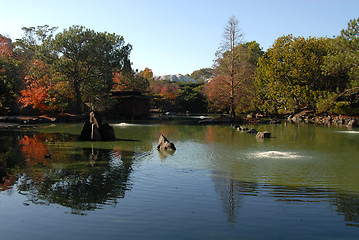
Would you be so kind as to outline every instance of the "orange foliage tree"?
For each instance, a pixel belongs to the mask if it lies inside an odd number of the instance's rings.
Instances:
[[[20,92],[22,97],[18,100],[26,106],[30,106],[43,112],[52,111],[63,111],[67,104],[69,99],[73,98],[69,85],[66,81],[61,80],[61,76],[56,75],[51,73],[50,65],[40,60],[34,60],[32,65],[28,71],[28,73],[25,77],[25,81],[26,87]],[[61,101],[65,99],[67,101]]]
[[[28,75],[25,76],[26,84],[26,88],[20,92],[22,96],[19,101],[24,104],[25,107],[30,105],[34,108],[44,111],[52,110],[50,106],[46,102],[48,96],[48,92],[50,89],[50,82],[49,84],[50,77],[48,71],[49,66],[45,62],[38,60],[34,60],[33,64],[29,70]]]

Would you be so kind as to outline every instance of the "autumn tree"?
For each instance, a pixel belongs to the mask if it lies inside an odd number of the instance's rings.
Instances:
[[[30,106],[43,112],[61,112],[65,110],[68,104],[72,100],[73,96],[70,86],[61,77],[51,70],[51,66],[45,62],[40,60],[33,60],[32,64],[27,73],[25,77],[25,88],[21,92],[21,97],[19,101],[24,104],[24,107]]]
[[[232,53],[228,51],[222,54],[222,58],[217,59],[214,71],[214,77],[205,84],[204,92],[210,103],[212,110],[222,111],[229,110],[232,117],[235,117],[235,111],[241,112],[255,109],[256,97],[254,79],[256,67],[258,60],[263,54],[259,44],[254,41],[240,44],[233,49],[233,55],[235,58],[233,62],[233,72],[231,75],[232,67]]]
[[[57,60],[57,56],[51,48],[50,43],[57,28],[44,25],[45,26],[31,27],[26,27],[22,28],[24,35],[22,38],[16,40],[15,44],[17,53],[21,58],[23,62],[22,70],[23,78],[22,90],[20,92],[18,102],[22,104],[22,107],[30,106],[43,112],[56,111],[63,111],[68,104],[68,100],[71,99],[71,92],[65,85],[67,84],[60,83],[61,76],[53,70],[52,66],[53,62]]]
[[[177,83],[165,80],[159,80],[151,82],[150,87],[150,91],[152,98],[152,100],[151,105],[156,108],[162,109],[164,111],[170,111],[174,110],[175,101],[179,94],[179,89],[180,89]]]
[[[13,54],[14,47],[12,42],[11,39],[4,36],[0,35],[0,56],[3,57],[12,57],[14,53]]]
[[[29,70],[25,78],[26,80],[26,85],[25,89],[20,92],[22,96],[19,101],[24,104],[24,107],[31,106],[42,111],[46,111],[51,110],[50,106],[46,102],[48,96],[48,92],[50,88],[50,78],[48,72],[49,66],[43,62],[38,60],[34,60],[32,66]]]
[[[138,74],[140,75],[140,76],[149,81],[153,79],[153,73],[151,69],[147,68],[146,68]]]
[[[214,66],[214,76],[211,85],[216,85],[215,89],[216,88],[220,88],[223,90],[209,95],[215,98],[215,101],[220,102],[224,106],[228,107],[232,118],[236,116],[235,110],[236,106],[236,96],[240,87],[239,70],[240,59],[236,50],[236,47],[243,42],[243,35],[239,27],[239,21],[233,16],[229,18],[229,19],[224,31],[223,37],[224,37],[223,41],[220,47],[216,53],[216,58]]]

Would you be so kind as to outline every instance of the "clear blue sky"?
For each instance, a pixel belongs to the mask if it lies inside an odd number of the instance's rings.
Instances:
[[[147,67],[151,68],[155,75],[174,74],[189,74],[198,69],[212,66],[214,55],[223,38],[223,30],[230,16],[235,15],[238,20],[246,41],[257,41],[264,50],[271,46],[278,37],[289,34],[296,36],[331,37],[339,35],[341,30],[347,27],[348,21],[359,17],[359,0],[102,0],[98,1],[88,0],[0,0],[0,34],[7,36],[14,40],[22,36],[22,27],[38,26],[47,24],[52,27],[59,27],[58,32],[73,25],[81,25],[96,31],[114,33],[124,36],[126,42],[132,44],[133,48],[131,59],[134,68],[141,70]]]

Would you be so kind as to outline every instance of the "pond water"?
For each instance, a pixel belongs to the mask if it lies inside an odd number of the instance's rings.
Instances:
[[[118,140],[113,142],[77,142],[82,124],[37,125],[35,129],[0,130],[0,229],[1,239],[229,239],[359,239],[359,129],[289,124],[253,126],[260,131],[269,131],[273,134],[271,139],[256,139],[255,135],[239,132],[228,126],[202,125],[168,121],[164,123],[112,123]],[[175,152],[160,152],[155,149],[161,132],[178,148]]]

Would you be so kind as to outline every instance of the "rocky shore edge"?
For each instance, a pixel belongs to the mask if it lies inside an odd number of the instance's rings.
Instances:
[[[359,117],[355,116],[332,115],[326,114],[328,115],[317,115],[315,114],[311,111],[303,111],[299,113],[294,115],[290,115],[287,117],[287,121],[293,123],[299,124],[300,123],[314,124],[321,125],[326,125],[330,126],[331,125],[343,127],[359,127]]]
[[[212,119],[207,119],[199,121],[199,124],[247,124],[278,124],[284,121],[295,124],[309,124],[326,125],[330,126],[330,125],[342,127],[359,127],[359,116],[349,116],[337,115],[325,114],[327,115],[313,113],[313,111],[304,110],[296,114],[286,114],[274,116],[265,116],[260,114],[254,115],[249,114],[246,118],[238,118],[234,120],[224,116],[218,118]]]
[[[272,116],[267,116],[259,114],[253,115],[249,114],[244,118],[240,118],[232,119],[227,116],[223,116],[216,118],[209,118],[198,121],[197,124],[205,124],[203,125],[212,124],[245,124],[249,125],[254,124],[279,124],[284,121],[295,124],[312,124],[345,127],[359,127],[359,116],[350,116],[323,114],[316,114],[312,111],[308,110],[304,110],[296,114],[287,114]],[[55,117],[45,116],[47,115],[35,116],[0,116],[0,129],[32,128],[35,124],[48,123],[57,123],[62,122],[66,123],[75,122],[83,122],[87,119],[86,115],[80,115],[65,114]],[[160,120],[156,118],[155,120]]]

